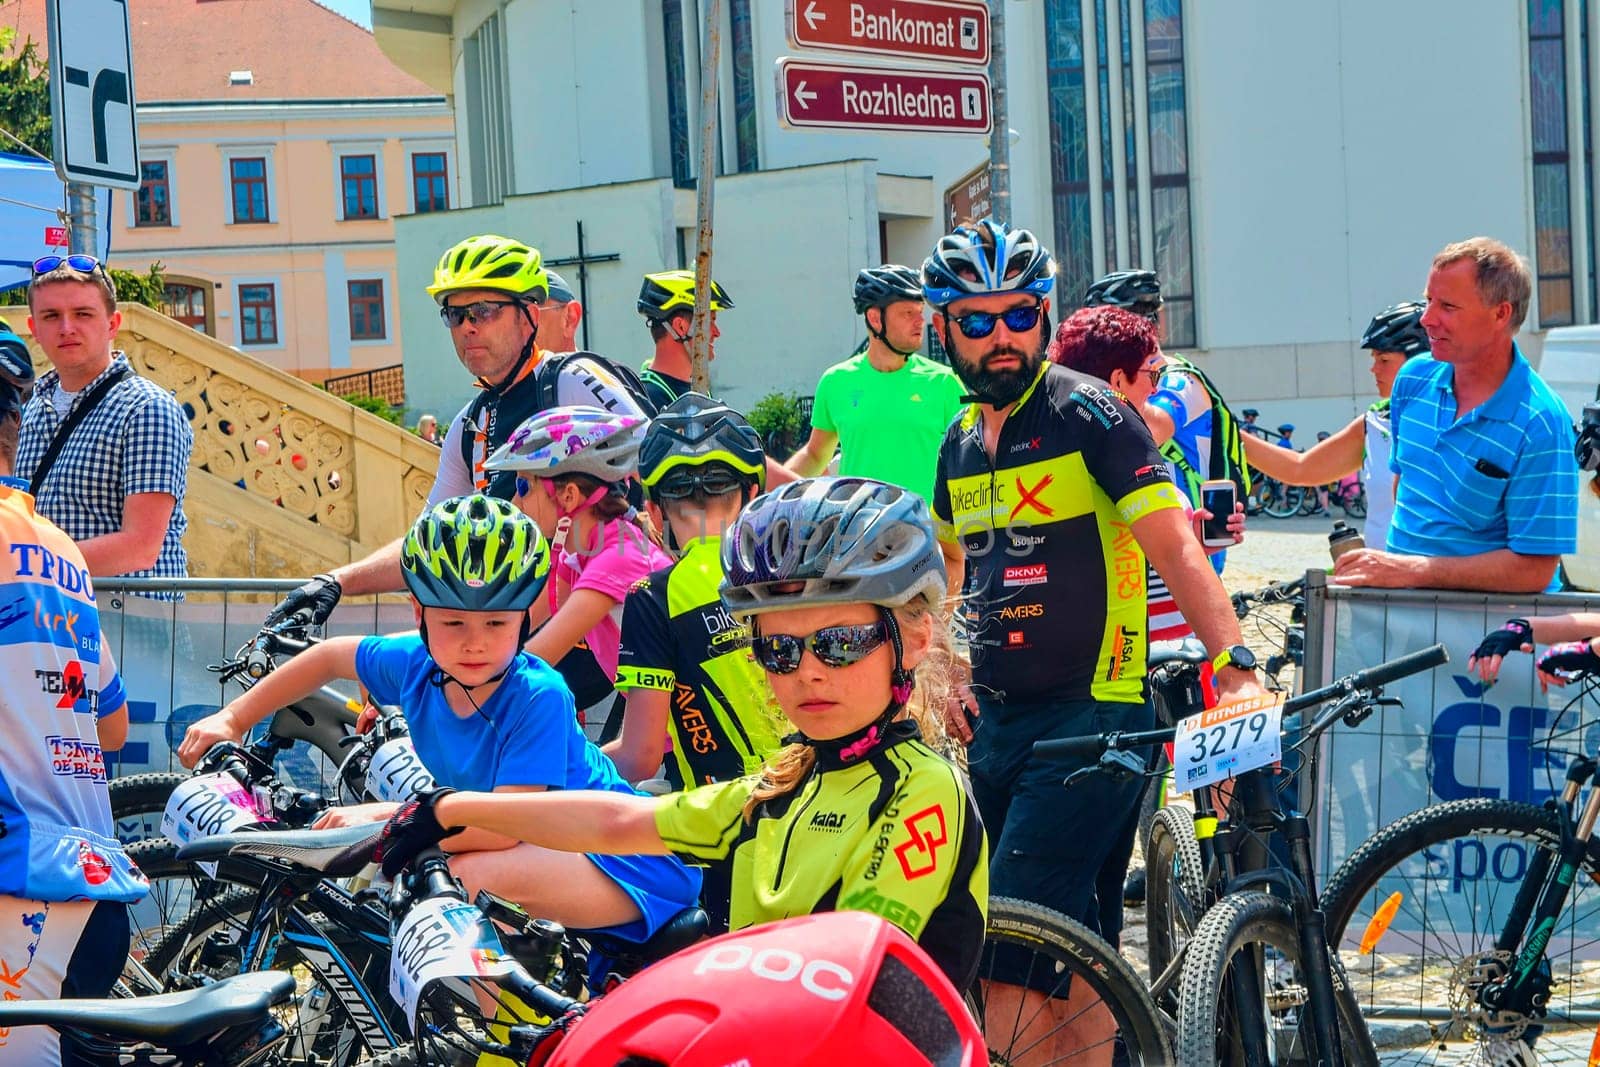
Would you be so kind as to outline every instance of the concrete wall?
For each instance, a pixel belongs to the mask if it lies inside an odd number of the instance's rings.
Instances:
[[[849,298],[849,280],[878,255],[876,177],[869,162],[847,163],[726,177],[717,184],[715,276],[726,284],[737,306],[718,318],[721,335],[712,369],[714,389],[733,404],[747,406],[776,388],[809,394],[822,370],[847,355],[860,336]],[[682,226],[693,265],[692,202],[665,179],[511,198],[500,206],[402,219],[398,225],[399,272],[409,406],[446,416],[453,415],[473,392],[424,288],[441,251],[467,234],[494,231],[530,240],[551,260],[575,253],[577,220],[584,220],[586,245],[594,253],[620,253],[619,261],[589,267],[590,348],[637,367],[654,351],[649,335],[634,306],[643,273],[677,267],[677,229]],[[570,284],[579,285],[576,268],[561,267]],[[776,246],[771,236],[781,228],[785,240]]]

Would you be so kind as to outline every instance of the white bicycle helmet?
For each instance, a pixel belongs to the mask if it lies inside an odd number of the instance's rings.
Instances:
[[[548,409],[528,418],[484,464],[486,472],[510,471],[543,478],[582,473],[607,483],[619,482],[635,475],[640,447],[649,421],[637,415],[613,413],[595,407],[569,406]]]
[[[932,255],[922,265],[923,298],[932,306],[941,308],[966,297],[1021,292],[1034,293],[1042,298],[1048,296],[1053,282],[1055,267],[1051,254],[1029,230],[1011,228],[988,218],[971,225],[960,226],[939,240]]]

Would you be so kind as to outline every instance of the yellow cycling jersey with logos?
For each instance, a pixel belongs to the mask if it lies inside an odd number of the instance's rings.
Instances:
[[[975,976],[984,936],[988,896],[988,854],[981,820],[956,767],[923,743],[914,723],[902,720],[890,725],[887,742],[859,762],[842,763],[820,750],[816,767],[795,791],[760,804],[752,821],[745,820],[743,806],[760,781],[753,776],[659,798],[655,814],[656,826],[668,848],[688,862],[712,862],[733,855],[731,929],[817,912],[843,909],[876,912],[914,937],[961,989]]]
[[[719,537],[691,540],[673,566],[655,572],[629,592],[624,604],[616,688],[660,690],[670,695],[668,726],[673,748],[666,760],[667,777],[676,788],[728,780],[756,772],[766,758],[779,748],[779,736],[785,727],[763,673],[749,649],[749,627],[732,619],[722,604],[718,590],[722,575]]]
[[[980,408],[974,404],[948,429],[939,454],[933,509],[941,540],[961,544],[971,564],[964,606],[976,683],[1010,701],[1091,699],[1140,703],[1148,644],[1145,557],[1131,530],[1136,519],[1164,508],[1182,508],[1182,497],[1141,416],[1100,380],[1047,363],[1002,423],[993,458],[983,444]]]

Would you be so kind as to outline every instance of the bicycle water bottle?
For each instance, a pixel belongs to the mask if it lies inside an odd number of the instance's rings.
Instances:
[[[1335,522],[1334,527],[1328,538],[1330,555],[1335,562],[1345,553],[1352,550],[1365,548],[1364,539],[1359,531],[1350,527],[1342,520]]]

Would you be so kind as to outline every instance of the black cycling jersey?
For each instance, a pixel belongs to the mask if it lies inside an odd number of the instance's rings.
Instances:
[[[948,429],[939,454],[933,509],[942,541],[962,543],[970,564],[966,612],[975,682],[1011,701],[1088,699],[1141,702],[1148,640],[1144,553],[1130,530],[1132,522],[1159,509],[1183,507],[1181,495],[1141,416],[1100,380],[1047,363],[1003,420],[993,460],[984,446],[980,408],[974,404]]]
[[[658,411],[663,410],[691,389],[690,380],[670,376],[658,371],[647,361],[639,374],[647,395]]]

